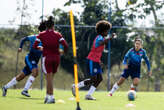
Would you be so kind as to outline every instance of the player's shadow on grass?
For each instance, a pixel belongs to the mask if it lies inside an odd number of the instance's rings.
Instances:
[[[17,97],[15,98],[26,100],[39,100],[40,101],[41,99],[41,102],[37,102],[36,104],[44,104],[43,100],[44,102],[44,98],[37,98],[25,97]]]
[[[31,100],[44,100],[44,98],[37,98],[25,97],[16,97],[20,99]]]

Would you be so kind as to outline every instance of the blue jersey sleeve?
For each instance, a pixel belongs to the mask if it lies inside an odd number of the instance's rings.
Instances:
[[[151,67],[150,68],[150,63],[146,53],[146,51],[144,51],[143,59],[144,59],[147,65],[148,71],[150,71]]]
[[[22,37],[19,48],[23,48],[24,43],[25,41],[29,41],[29,37],[24,37],[23,39]]]
[[[127,63],[127,61],[130,55],[131,49],[126,53],[126,55],[124,57],[123,61],[123,65],[126,65]]]
[[[38,46],[42,46],[42,45],[41,41],[38,45]]]
[[[95,45],[96,48],[100,46],[100,42],[104,41],[104,38],[100,35],[99,35],[96,40]]]

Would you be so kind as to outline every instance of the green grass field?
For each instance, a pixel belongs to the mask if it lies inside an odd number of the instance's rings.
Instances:
[[[84,100],[84,97],[87,92],[82,91],[82,93],[80,90],[80,104],[81,110],[164,110],[164,93],[162,92],[139,92],[137,93],[137,97],[135,101],[128,101],[127,97],[126,92],[116,92],[112,97],[108,97],[106,92],[100,92],[96,91],[93,96],[98,100],[94,101],[90,101]],[[35,90],[30,90],[29,92],[31,96],[32,97],[28,98],[25,97],[20,94],[21,90],[22,89],[16,89],[18,90],[9,89],[7,95],[8,96],[4,97],[0,96],[0,110],[76,110],[76,102],[74,98],[69,90],[63,91],[65,90],[54,90],[54,91],[56,102],[55,104],[44,104],[45,90],[42,90],[44,91],[33,89]],[[2,94],[1,90],[0,94]]]

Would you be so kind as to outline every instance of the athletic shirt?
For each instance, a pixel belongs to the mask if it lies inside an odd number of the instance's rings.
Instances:
[[[150,67],[151,69],[150,65],[147,55],[146,56],[146,51],[143,49],[142,48],[138,51],[137,51],[133,48],[131,48],[126,54],[123,61],[124,66],[126,64],[138,67],[141,67],[141,63],[142,59],[144,59],[147,65],[148,71],[150,71]]]
[[[62,44],[64,46],[64,50],[65,52],[68,48],[68,45],[60,33],[53,30],[54,29],[49,29],[47,30],[42,32],[38,35],[33,47],[36,48],[37,48],[37,44],[40,42],[42,42],[43,50],[43,56],[60,56],[59,49],[59,44]]]
[[[31,42],[30,43],[30,51],[29,49],[30,53],[29,54],[37,57],[40,58],[40,57],[42,53],[43,52],[34,48],[33,47],[34,41],[35,43],[36,37],[38,35],[32,35],[30,36],[29,36],[22,38],[20,44],[19,48],[23,48],[24,43],[27,41]],[[39,43],[39,47],[40,46],[43,44]]]
[[[100,63],[101,61],[101,59],[102,53],[104,49],[104,45],[100,45],[100,42],[104,41],[104,40],[103,36],[99,35],[95,38],[95,39],[93,43],[92,48],[88,56],[87,55],[87,59],[92,60],[92,61]]]

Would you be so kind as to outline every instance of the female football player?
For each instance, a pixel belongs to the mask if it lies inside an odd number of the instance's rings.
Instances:
[[[147,65],[148,70],[148,74],[150,77],[152,73],[151,72],[150,64],[148,58],[146,54],[146,52],[142,47],[143,42],[142,39],[137,37],[134,42],[134,48],[131,48],[126,54],[123,61],[124,69],[122,75],[121,73],[121,77],[118,82],[115,83],[112,88],[111,91],[110,91],[108,96],[112,96],[112,95],[119,87],[120,86],[122,85],[125,80],[126,79],[130,76],[131,76],[133,83],[131,85],[131,90],[136,90],[137,85],[138,86],[140,79],[140,75],[141,63],[142,59],[144,59]]]
[[[92,48],[88,56],[87,57],[87,67],[89,79],[87,79],[78,83],[78,88],[85,87],[83,86],[88,86],[89,84],[90,88],[88,92],[85,97],[86,100],[95,100],[95,99],[92,95],[96,89],[103,79],[102,78],[102,72],[101,63],[102,65],[101,59],[102,53],[104,49],[105,46],[111,38],[109,38],[105,39],[105,38],[108,34],[109,30],[113,27],[112,26],[108,21],[103,20],[96,22],[96,29],[97,35],[93,42]],[[72,88],[72,92],[75,97],[75,84],[73,84]],[[114,36],[114,35],[115,34],[111,35]]]
[[[59,46],[60,44],[63,45],[64,49],[64,53],[66,52],[68,48],[68,44],[67,43],[60,33],[56,31],[54,31],[54,23],[53,18],[51,15],[48,20],[47,22],[46,20],[46,24],[47,30],[43,32],[42,32],[38,35],[36,40],[34,44],[34,48],[40,49],[38,48],[41,48],[37,46],[38,44],[38,43],[42,42],[43,50],[43,55],[42,64],[43,72],[44,72],[46,76],[47,88],[47,94],[44,103],[55,103],[55,100],[53,94],[53,79],[54,75],[57,71],[57,69],[59,65],[60,61],[60,57]]]
[[[3,93],[2,96],[6,96],[7,92],[7,89],[10,88],[15,85],[22,80],[27,76],[30,75],[25,85],[24,90],[20,93],[25,96],[30,97],[30,94],[29,96],[28,91],[35,79],[38,75],[38,67],[37,65],[42,54],[42,51],[40,50],[34,49],[33,46],[34,41],[35,43],[36,35],[30,35],[32,36],[28,36],[23,38],[22,39],[20,43],[20,46],[18,50],[18,52],[21,52],[24,44],[24,42],[28,41],[29,43],[30,41],[30,52],[26,55],[25,59],[25,63],[26,65],[20,74],[19,74],[15,77],[9,82],[5,85],[4,85],[2,89]],[[43,22],[41,22],[38,28],[39,31],[41,32],[45,30],[46,28],[45,21]],[[41,44],[39,44],[40,49],[41,48]]]

